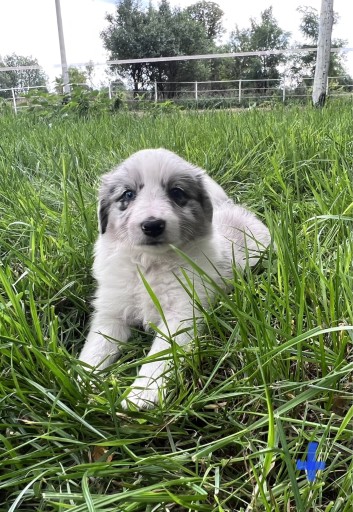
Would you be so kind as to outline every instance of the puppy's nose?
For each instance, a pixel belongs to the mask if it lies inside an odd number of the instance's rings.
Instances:
[[[160,219],[149,219],[141,223],[141,228],[145,235],[152,237],[157,237],[162,234],[165,228],[166,223],[164,220]]]

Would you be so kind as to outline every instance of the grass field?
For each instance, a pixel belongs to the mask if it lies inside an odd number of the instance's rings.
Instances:
[[[349,512],[353,506],[353,377],[353,234],[353,138],[352,104],[333,103],[323,110],[293,108],[263,111],[150,114],[123,114],[84,120],[66,118],[0,117],[0,512],[29,511],[144,511]],[[137,332],[118,363],[92,381],[76,358],[86,334],[94,285],[91,276],[92,246],[96,236],[96,192],[99,175],[139,148],[165,146],[205,169],[218,180],[232,197],[255,211],[268,225],[277,244],[254,273],[234,274],[234,292],[221,297],[212,311],[202,311],[207,328],[174,372],[166,403],[153,410],[125,413],[119,405],[149,347],[149,336]],[[295,466],[296,460],[306,458],[309,441],[319,442],[318,455],[327,465],[312,484]]]

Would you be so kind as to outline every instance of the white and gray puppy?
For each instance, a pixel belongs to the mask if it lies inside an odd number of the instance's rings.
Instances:
[[[212,291],[188,262],[175,248],[179,249],[220,286],[225,289],[227,279],[232,279],[234,262],[239,268],[255,264],[270,241],[269,230],[253,214],[230,200],[222,188],[201,169],[165,149],[146,149],[134,154],[111,172],[103,176],[99,197],[99,236],[95,245],[94,276],[98,284],[94,303],[95,309],[88,338],[80,355],[81,360],[98,369],[104,369],[118,357],[120,343],[125,343],[130,336],[132,327],[155,325],[157,334],[150,350],[151,361],[143,364],[123,407],[130,401],[139,408],[151,406],[158,400],[168,366],[166,354],[172,342],[184,347],[191,340],[195,318],[195,307],[190,294],[180,281],[186,282],[186,273],[193,283],[193,292],[204,307],[208,306]],[[163,319],[152,300],[144,281],[148,283],[163,309]]]

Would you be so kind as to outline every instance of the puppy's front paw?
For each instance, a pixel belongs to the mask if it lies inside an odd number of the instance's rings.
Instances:
[[[121,405],[125,409],[129,409],[129,404],[133,404],[136,408],[141,409],[147,409],[153,407],[158,401],[159,395],[164,392],[162,388],[163,384],[162,379],[153,379],[146,377],[138,377],[134,382],[131,390],[126,399],[122,401]]]

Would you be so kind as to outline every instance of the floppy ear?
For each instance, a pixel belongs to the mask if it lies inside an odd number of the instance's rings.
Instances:
[[[200,189],[199,201],[202,207],[206,219],[210,222],[212,222],[213,214],[213,207],[211,199],[208,193],[206,188],[206,184],[203,178],[203,176],[198,177],[199,185],[199,191]]]
[[[98,211],[98,217],[99,233],[104,234],[106,230],[108,222],[109,212],[110,207],[111,203],[107,198],[103,198],[99,200]]]
[[[107,228],[110,208],[112,203],[111,198],[114,191],[114,183],[112,177],[113,172],[109,172],[101,177],[101,184],[99,190],[98,218],[99,230],[101,234],[105,233]]]

